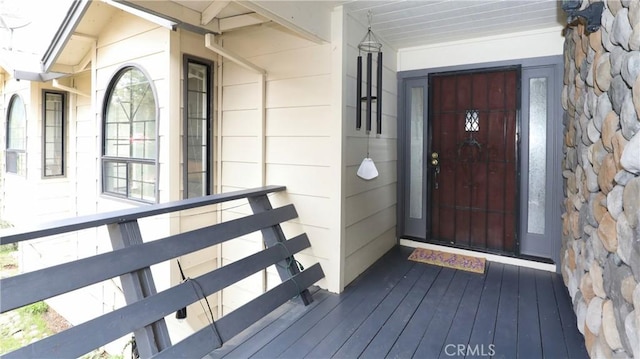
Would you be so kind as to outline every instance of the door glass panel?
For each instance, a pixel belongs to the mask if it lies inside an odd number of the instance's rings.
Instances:
[[[409,206],[409,217],[418,219],[422,218],[423,208],[423,115],[424,110],[423,105],[423,87],[416,87],[411,88],[410,129],[410,173]]]
[[[528,233],[545,234],[545,228],[546,164],[547,122],[547,80],[544,76],[539,78],[531,78],[529,82],[530,91],[529,122],[529,160],[528,183],[529,190],[528,209]]]

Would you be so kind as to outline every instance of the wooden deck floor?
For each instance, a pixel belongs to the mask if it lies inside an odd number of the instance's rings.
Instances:
[[[395,247],[339,295],[320,290],[314,293],[314,303],[307,307],[293,302],[287,303],[209,355],[213,358],[303,358],[386,358],[479,358],[492,356],[498,358],[588,358],[582,335],[578,331],[569,296],[560,276],[553,273],[494,263],[490,263],[484,275],[477,274],[408,261],[411,248]]]

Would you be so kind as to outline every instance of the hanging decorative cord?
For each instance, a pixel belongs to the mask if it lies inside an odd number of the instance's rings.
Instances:
[[[222,346],[223,342],[220,336],[216,326],[215,318],[214,314],[204,290],[198,281],[189,277],[185,277],[180,263],[178,259],[176,259],[182,278],[182,283],[189,282],[192,286],[194,291],[199,299],[199,302],[204,313],[205,313],[206,315],[207,311],[202,303],[203,298],[208,308],[209,316],[206,316],[209,323],[209,326],[212,330],[215,339],[217,339],[220,347]],[[187,312],[186,307],[181,309],[176,312],[176,319],[183,319],[187,317]]]
[[[288,270],[291,274],[291,268],[295,265],[300,272],[304,271],[304,268],[301,263],[294,258],[292,254],[283,242],[276,242],[275,246],[277,245],[284,249],[286,257],[287,262],[286,266],[280,265],[282,264],[277,263],[277,265]],[[288,280],[292,281],[296,288],[297,295],[293,298],[299,297],[303,289],[300,286],[293,276]]]

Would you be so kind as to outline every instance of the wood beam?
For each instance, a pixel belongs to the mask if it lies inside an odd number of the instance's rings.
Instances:
[[[251,71],[262,75],[266,75],[266,70],[261,68],[256,65],[245,59],[239,55],[219,45],[214,43],[214,34],[205,34],[205,47],[213,51],[247,69]]]
[[[215,0],[202,12],[201,19],[201,25],[206,25],[214,19],[230,2],[225,0]]]
[[[52,82],[53,87],[59,89],[75,94],[85,97],[91,97],[89,93],[86,93],[78,90],[74,88],[63,85],[58,82],[57,79],[53,79]]]
[[[250,26],[265,23],[270,21],[270,20],[256,13],[249,13],[251,14],[246,14],[219,19],[219,23],[220,31],[224,32],[227,31],[247,26]]]
[[[210,22],[206,25],[200,25],[201,21],[201,13],[181,5],[172,1],[158,1],[136,0],[110,0],[130,7],[136,10],[142,11],[174,23],[179,27],[189,28],[189,30],[198,33],[212,32],[216,34],[220,32],[217,26],[217,22]]]
[[[83,58],[77,65],[73,66],[73,72],[76,73],[83,71],[91,61],[93,53],[91,48],[85,55]]]
[[[97,41],[97,37],[95,36],[90,35],[77,32],[75,32],[71,35],[70,39],[75,40],[77,40],[89,42]]]
[[[74,73],[74,69],[72,65],[59,64],[57,63],[53,65],[50,68],[49,72],[55,72],[67,74],[71,74]]]
[[[268,1],[251,0],[237,2],[246,8],[259,14],[295,32],[304,38],[316,43],[321,44],[329,42],[331,38],[331,14],[332,8],[329,2],[319,1],[315,2],[309,1],[300,2],[290,1]]]

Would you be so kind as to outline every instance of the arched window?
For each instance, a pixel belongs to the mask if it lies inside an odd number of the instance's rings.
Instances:
[[[137,67],[127,66],[116,73],[109,86],[105,98],[103,110],[104,128],[102,165],[103,169],[103,193],[145,202],[156,202],[156,166],[157,162],[156,151],[157,146],[156,137],[156,128],[157,108],[154,88],[145,73]]]
[[[13,95],[9,102],[7,122],[6,172],[11,173],[15,173],[23,176],[26,175],[26,110],[25,105],[22,99],[19,95]]]

